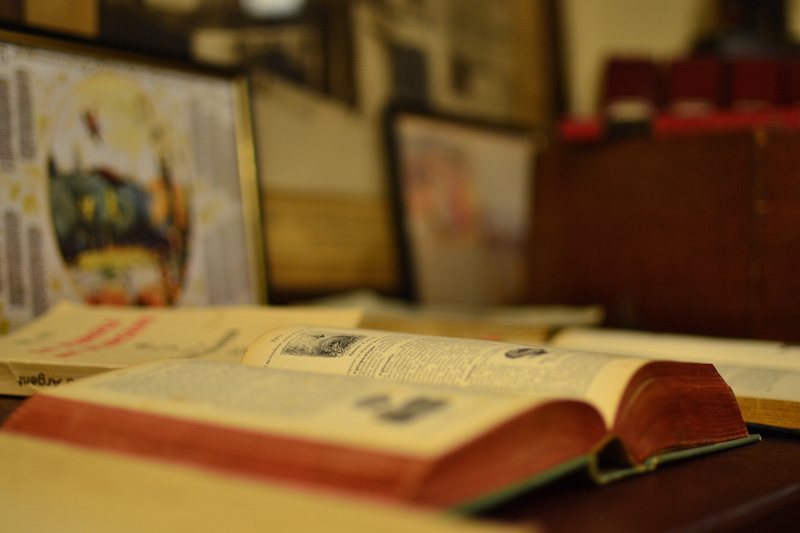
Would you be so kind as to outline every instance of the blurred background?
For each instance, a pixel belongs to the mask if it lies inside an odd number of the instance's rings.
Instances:
[[[159,56],[246,70],[251,75],[255,133],[264,212],[271,302],[286,303],[363,288],[387,295],[398,294],[401,277],[390,194],[383,120],[387,105],[398,102],[450,114],[521,125],[542,133],[531,222],[530,288],[516,303],[603,305],[608,325],[692,333],[799,340],[800,238],[795,232],[800,195],[793,183],[800,166],[794,155],[800,120],[795,114],[800,94],[794,35],[800,32],[800,2],[787,0],[674,0],[666,3],[623,0],[5,0],[0,7],[0,17],[8,23],[51,31]]]

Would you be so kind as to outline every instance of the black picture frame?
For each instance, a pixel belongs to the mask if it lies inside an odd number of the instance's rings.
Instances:
[[[508,305],[524,302],[527,295],[529,240],[534,205],[533,198],[536,154],[544,144],[544,136],[535,129],[516,124],[483,120],[435,111],[422,107],[397,104],[388,107],[385,118],[385,136],[401,274],[402,295],[422,305],[473,307]]]

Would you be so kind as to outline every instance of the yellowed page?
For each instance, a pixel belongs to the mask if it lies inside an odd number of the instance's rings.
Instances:
[[[61,302],[40,319],[5,337],[0,337],[0,394],[28,395],[42,388],[51,387],[106,370],[128,366],[145,361],[167,358],[197,359],[237,363],[251,343],[271,329],[290,324],[312,324],[346,326],[357,325],[362,313],[354,309],[337,309],[310,307],[278,307],[260,306],[159,308],[97,307]]]
[[[800,370],[800,347],[787,345],[778,341],[724,338],[601,328],[585,327],[570,327],[562,330],[551,339],[551,344],[560,348],[633,355],[653,359],[657,359],[711,363],[725,363],[752,366],[761,366]]]
[[[630,378],[647,360],[627,357],[588,353],[505,343],[366,330],[314,327],[287,327],[265,334],[249,348],[242,360],[242,364],[307,372],[314,372],[410,382],[582,399],[594,404],[603,415],[608,425],[612,424],[619,400]]]
[[[743,397],[800,402],[800,372],[786,369],[727,364],[718,364],[714,366],[729,385],[737,397]]]
[[[265,431],[382,451],[425,457],[436,456],[483,433],[488,429],[546,399],[517,395],[511,395],[319,374],[307,374],[277,369],[266,370],[247,366],[198,361],[164,360],[87,378],[71,385],[48,391],[48,395],[92,402],[257,431]]]
[[[551,341],[554,346],[573,349],[633,355],[654,359],[709,363],[713,363],[720,374],[732,389],[737,397],[758,398],[800,402],[800,348],[775,341],[721,338],[608,329],[575,327],[565,329]]]
[[[288,487],[250,481],[157,462],[80,449],[14,435],[0,433],[0,513],[3,531],[18,533],[39,533],[43,531],[57,531],[61,533],[109,532],[120,533],[197,533],[210,532],[261,533],[267,531],[287,533],[399,533],[403,532],[426,533],[493,533],[534,531],[530,528],[506,526],[448,516],[300,491]]]

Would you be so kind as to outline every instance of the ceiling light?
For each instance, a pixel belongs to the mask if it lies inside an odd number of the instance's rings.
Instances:
[[[255,18],[262,18],[285,17],[296,15],[301,11],[307,1],[303,0],[239,0],[242,10],[248,15]]]

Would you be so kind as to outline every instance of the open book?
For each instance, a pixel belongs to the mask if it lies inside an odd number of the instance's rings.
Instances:
[[[639,331],[581,327],[563,329],[551,339],[550,344],[567,349],[584,350],[637,356],[654,359],[712,363],[734,391],[746,422],[795,430],[800,430],[800,346],[790,345],[776,341],[720,338],[686,335],[654,333]]]
[[[711,365],[658,361],[475,340],[315,326],[278,328],[251,345],[240,366],[201,361],[167,360],[106,373],[32,395],[5,423],[3,430],[100,449],[111,450],[203,466],[221,471],[436,508],[478,509],[574,469],[585,469],[600,482],[654,468],[659,462],[751,442],[731,390]]]
[[[233,306],[161,308],[91,306],[62,301],[36,320],[0,339],[0,394],[29,395],[39,389],[56,386],[90,375],[147,361],[166,358],[196,359],[238,363],[250,344],[266,332],[277,327],[293,324],[316,324],[336,326],[357,326],[362,314],[359,310],[310,307]]]
[[[262,533],[266,531],[295,533],[536,533],[534,528],[507,525],[395,506],[370,504],[352,499],[292,490],[283,485],[252,481],[162,462],[91,450],[0,432],[0,513],[3,518],[3,530],[10,533],[73,532],[155,533],[210,532]]]

